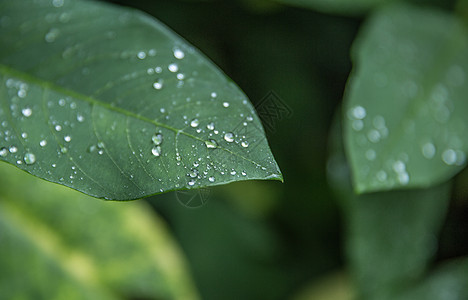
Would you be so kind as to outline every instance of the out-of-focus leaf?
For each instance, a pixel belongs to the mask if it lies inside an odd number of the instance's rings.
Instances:
[[[223,73],[200,53],[158,21],[140,12],[103,3],[87,1],[40,0],[0,1],[0,160],[8,162],[38,177],[70,187],[96,197],[111,199],[134,199],[171,190],[196,188],[250,179],[283,179],[268,146],[261,123],[248,99]]]
[[[442,266],[437,268],[429,277],[399,295],[400,296],[394,295],[388,299],[397,300],[453,300],[468,299],[468,258],[462,258],[446,263]]]
[[[395,0],[273,0],[275,1],[290,5],[298,6],[313,9],[321,12],[339,14],[352,15],[361,14],[373,8],[383,4],[388,3]]]
[[[350,278],[346,274],[342,273],[334,273],[327,276],[316,281],[315,281],[298,294],[293,300],[350,300],[354,299],[354,292],[352,287]]]
[[[410,285],[422,277],[437,248],[437,237],[445,217],[450,197],[450,184],[448,183],[426,189],[382,192],[360,195],[354,194],[351,185],[348,167],[343,150],[339,125],[335,124],[335,128],[331,134],[332,149],[328,167],[330,181],[340,196],[345,216],[346,240],[347,255],[352,274],[360,295],[365,299],[380,299]]]
[[[144,202],[112,202],[98,201],[75,191],[37,179],[3,163],[0,169],[0,299],[118,299],[132,298],[157,299],[198,299],[197,295],[189,278],[180,250],[168,233],[164,223],[158,218]]]
[[[354,71],[349,80],[345,101],[344,126],[346,151],[350,161],[355,191],[365,192],[403,188],[415,188],[426,187],[446,181],[463,168],[465,164],[468,145],[466,130],[468,126],[468,83],[468,33],[458,20],[452,16],[436,10],[417,8],[406,5],[397,5],[378,11],[363,28],[356,41],[352,53],[354,64]]]

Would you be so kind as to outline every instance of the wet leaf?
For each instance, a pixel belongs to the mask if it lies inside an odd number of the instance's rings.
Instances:
[[[344,116],[346,149],[351,164],[355,191],[365,192],[403,188],[426,187],[446,181],[465,166],[468,143],[466,132],[468,125],[468,102],[466,98],[468,91],[468,32],[454,17],[436,10],[422,9],[404,5],[387,8],[377,12],[363,28],[353,47],[354,71],[349,80],[345,102]]]
[[[46,183],[6,164],[1,164],[0,170],[0,289],[2,298],[7,299],[197,299],[198,297],[188,276],[186,268],[179,249],[169,234],[165,225],[144,202],[114,202],[96,201],[90,197],[63,187]]]
[[[0,160],[8,162],[38,177],[65,185],[93,196],[109,199],[134,199],[171,190],[187,189],[251,179],[283,179],[268,146],[261,123],[248,99],[222,72],[195,49],[159,22],[143,13],[98,2],[82,1],[28,1],[3,1],[0,7],[0,154]]]
[[[289,5],[293,5],[313,9],[321,12],[339,14],[348,15],[352,15],[361,14],[373,8],[383,4],[388,3],[395,0],[329,0],[274,0]]]

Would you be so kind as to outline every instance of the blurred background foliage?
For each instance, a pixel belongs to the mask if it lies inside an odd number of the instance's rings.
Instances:
[[[355,248],[344,250],[345,235],[354,230],[368,231],[376,239],[396,222],[401,222],[393,235],[397,240],[399,232],[405,232],[405,225],[414,222],[424,227],[425,218],[432,218],[436,210],[448,210],[447,216],[436,216],[438,223],[431,228],[431,237],[436,236],[430,257],[435,256],[428,268],[446,260],[468,254],[468,201],[468,175],[466,171],[456,178],[450,203],[437,202],[430,206],[425,205],[432,200],[425,198],[415,202],[410,211],[398,205],[406,199],[397,194],[389,196],[392,206],[374,202],[383,215],[373,215],[374,211],[358,210],[371,204],[373,195],[352,202],[338,202],[337,194],[350,194],[346,163],[336,143],[329,147],[329,134],[335,114],[341,103],[347,78],[352,67],[349,55],[351,45],[370,8],[354,11],[348,16],[345,11],[325,12],[313,5],[304,5],[305,1],[290,1],[242,0],[232,1],[202,0],[116,0],[111,2],[140,9],[156,17],[199,49],[218,65],[247,95],[255,106],[272,90],[292,112],[291,116],[279,119],[267,133],[270,145],[284,176],[284,184],[273,182],[247,182],[230,184],[209,189],[207,204],[197,208],[187,207],[178,201],[178,193],[170,193],[145,199],[167,223],[185,256],[193,279],[202,299],[351,299],[354,293],[353,283],[361,284],[347,272],[346,251],[356,251],[358,257],[367,251],[365,241],[348,239]],[[391,265],[400,259],[387,253],[383,246],[371,260],[386,260],[387,269],[381,268],[384,280],[394,280],[393,274],[399,270]],[[331,187],[327,180],[327,161],[329,149],[336,151],[343,178],[334,178]],[[420,233],[409,231],[397,253],[416,255],[432,241],[423,241],[416,247],[406,248],[407,244]],[[420,5],[431,5],[450,12],[455,8],[455,1],[438,0],[412,0]],[[386,218],[387,227],[373,231],[376,222],[385,217],[385,211],[400,209],[408,213],[398,219]],[[450,191],[450,186],[435,187],[436,191],[414,192],[428,194],[433,198]],[[409,278],[414,279],[414,272],[420,274],[425,267],[409,271]],[[458,274],[468,274],[462,264]],[[430,279],[445,276],[442,270]],[[371,287],[363,294],[374,295]],[[425,296],[424,288],[420,287],[419,295]],[[410,295],[406,299],[420,299]],[[457,278],[465,283],[463,276]]]
[[[354,293],[348,276],[341,272],[347,267],[343,235],[349,232],[349,226],[373,228],[372,221],[382,217],[387,209],[395,209],[406,199],[401,199],[391,207],[380,203],[382,215],[372,217],[372,211],[361,211],[354,221],[345,220],[336,197],[339,187],[331,188],[327,182],[326,173],[328,151],[328,137],[334,115],[341,103],[347,78],[351,71],[350,48],[359,29],[369,12],[369,6],[357,11],[335,10],[325,12],[319,7],[323,1],[281,1],[249,0],[227,1],[147,1],[143,0],[129,1],[120,0],[112,2],[143,10],[159,19],[202,51],[239,85],[256,106],[271,90],[292,110],[292,116],[278,120],[272,130],[267,130],[268,141],[284,175],[285,183],[259,182],[237,183],[211,189],[208,203],[202,207],[190,210],[179,203],[173,193],[147,199],[166,220],[187,256],[194,279],[203,299],[351,299]],[[439,262],[468,253],[466,229],[468,220],[463,216],[468,212],[466,174],[458,177],[465,182],[456,189],[448,211],[448,217],[439,217],[438,225],[433,225],[435,234],[442,231],[438,248],[433,250]],[[437,193],[428,192],[434,199],[420,199],[401,220],[400,231],[404,231],[405,222],[424,223],[424,218],[431,218],[431,211],[442,209],[447,205],[440,201],[425,210],[425,201],[437,202]],[[455,8],[455,1],[436,0],[412,0],[419,5],[431,5],[450,12]],[[398,267],[391,267],[394,258],[384,251],[371,259],[389,259],[383,278],[391,278]],[[410,255],[415,255],[428,244],[423,243],[409,250]],[[353,210],[366,205],[358,203],[350,206],[342,205],[342,210]],[[406,240],[401,243],[398,254],[405,253]],[[419,234],[416,229],[407,235],[410,240]],[[334,1],[340,7],[353,1]],[[447,187],[436,187],[440,193],[448,193]],[[376,238],[389,228],[374,231]],[[421,209],[426,212],[422,218],[418,218]],[[389,226],[395,221],[388,217]]]

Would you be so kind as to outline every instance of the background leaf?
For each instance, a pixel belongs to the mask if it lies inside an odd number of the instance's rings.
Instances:
[[[160,299],[197,299],[197,295],[189,278],[179,249],[170,236],[163,221],[154,214],[144,202],[125,202],[121,203],[100,201],[60,186],[50,184],[26,174],[4,163],[0,169],[0,268],[0,285],[1,297],[7,299],[118,299],[131,298]]]
[[[346,239],[346,249],[348,261],[355,284],[362,299],[394,299],[395,294],[420,280],[426,272],[429,263],[434,257],[438,246],[438,236],[447,212],[450,198],[451,184],[447,183],[426,189],[382,192],[359,195],[353,193],[351,185],[350,174],[342,146],[341,133],[339,122],[335,122],[331,135],[331,155],[329,163],[329,178],[341,200],[345,217]]]
[[[468,143],[466,137],[468,107],[466,78],[468,70],[468,34],[464,27],[452,16],[435,10],[421,9],[405,5],[387,7],[377,12],[366,24],[355,42],[353,50],[354,73],[349,80],[345,102],[344,123],[346,150],[350,160],[355,188],[358,192],[365,192],[404,187],[408,188],[425,187],[448,180],[465,165]]]
[[[281,174],[268,146],[262,126],[252,106],[240,90],[201,54],[157,21],[140,12],[96,2],[80,1],[3,1],[0,6],[1,21],[0,28],[0,117],[2,128],[0,132],[0,159],[15,165],[39,177],[68,186],[93,196],[111,199],[132,199],[176,189],[184,189],[251,179],[282,179]]]
[[[329,0],[274,0],[289,5],[293,5],[313,9],[322,12],[328,13],[341,14],[352,15],[361,14],[373,8],[390,2],[395,0]]]

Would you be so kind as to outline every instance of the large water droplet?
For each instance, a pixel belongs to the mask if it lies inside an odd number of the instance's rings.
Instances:
[[[162,150],[160,146],[157,146],[153,147],[151,151],[154,156],[159,157],[161,154]]]
[[[163,80],[161,79],[156,80],[153,84],[153,88],[157,90],[158,90],[162,89],[163,85]]]
[[[213,149],[218,147],[218,145],[216,141],[212,139],[205,141],[205,144],[207,148],[209,148]]]
[[[0,155],[1,157],[5,157],[7,156],[9,151],[8,150],[7,148],[3,147],[1,148],[0,149]]]
[[[32,153],[29,152],[24,155],[24,162],[28,165],[34,164],[36,161],[36,156]]]
[[[224,139],[228,142],[233,142],[234,140],[234,134],[229,132],[224,135]]]
[[[22,112],[23,116],[28,117],[30,117],[32,114],[32,109],[30,108],[25,108],[21,110],[23,111]]]
[[[177,48],[175,48],[173,52],[174,57],[178,59],[183,59],[185,57],[185,53],[181,50]]]
[[[163,139],[163,135],[161,133],[157,133],[152,136],[152,142],[156,145],[160,145],[162,143]]]
[[[198,119],[194,119],[190,122],[190,126],[194,128],[198,127],[199,123],[199,120]]]

